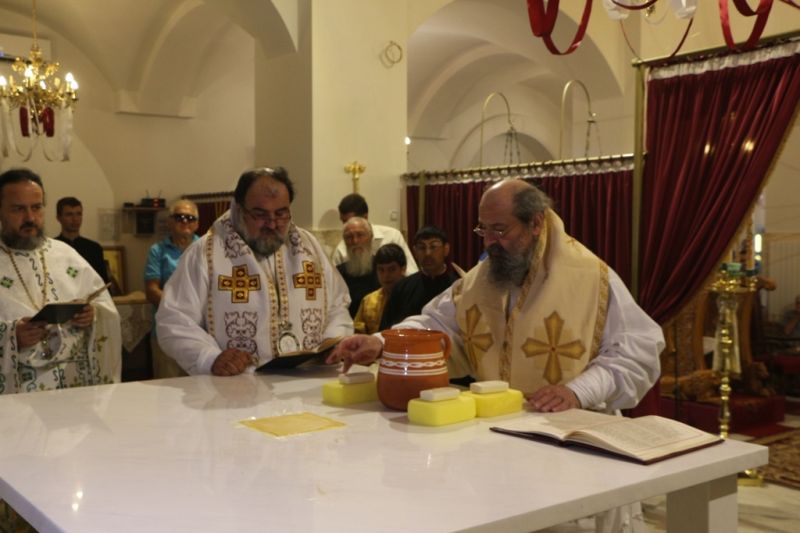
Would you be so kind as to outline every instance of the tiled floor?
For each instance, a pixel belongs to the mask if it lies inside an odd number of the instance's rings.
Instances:
[[[766,483],[760,487],[746,486],[740,485],[738,489],[739,522],[737,533],[763,533],[767,532],[786,533],[794,533],[800,530],[800,492],[780,485]],[[666,532],[666,496],[661,496],[643,501],[642,506],[645,521],[652,533]],[[540,531],[550,533],[586,533],[594,531],[594,520],[581,520]],[[800,428],[800,416],[787,415],[781,424],[790,427]],[[732,433],[729,438],[741,440],[751,440],[748,436]],[[792,398],[793,401],[800,402],[800,398]]]
[[[800,491],[773,484],[767,483],[760,487],[744,486],[740,485],[738,491],[739,513],[739,533],[783,532],[790,533],[800,531]],[[642,504],[645,518],[653,533],[665,531],[665,497],[648,499]],[[781,424],[790,427],[800,428],[800,416],[788,415]],[[731,434],[730,438],[741,440],[750,440],[750,436]]]

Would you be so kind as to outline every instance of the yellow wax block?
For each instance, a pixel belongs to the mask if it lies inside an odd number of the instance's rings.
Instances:
[[[409,421],[414,424],[429,426],[441,426],[469,420],[475,417],[476,413],[476,408],[475,401],[471,398],[461,395],[452,399],[437,401],[427,401],[420,399],[413,399],[409,401],[407,410]]]
[[[462,396],[466,396],[474,399],[476,406],[477,417],[483,418],[503,415],[521,411],[523,407],[523,403],[524,399],[521,391],[513,389],[509,389],[503,392],[479,394],[467,391],[461,393]]]
[[[322,388],[323,402],[333,405],[341,406],[378,400],[376,380],[366,383],[344,384],[337,380],[324,383]]]

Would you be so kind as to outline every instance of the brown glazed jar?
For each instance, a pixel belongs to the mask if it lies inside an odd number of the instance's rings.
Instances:
[[[405,329],[392,329],[380,332],[385,341],[377,377],[377,387],[378,397],[384,405],[392,409],[405,411],[409,400],[417,398],[421,390],[449,386],[447,362],[451,349],[451,339],[443,332],[431,330]]]

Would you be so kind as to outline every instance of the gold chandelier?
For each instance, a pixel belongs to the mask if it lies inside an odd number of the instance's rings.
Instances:
[[[42,138],[44,156],[49,160],[68,161],[71,141],[73,109],[78,99],[77,94],[78,85],[71,73],[67,73],[63,80],[55,76],[60,66],[58,62],[49,62],[44,60],[38,44],[37,35],[36,0],[32,0],[33,43],[27,60],[17,57],[10,68],[21,77],[18,83],[11,74],[8,80],[0,74],[0,146],[4,157],[15,151],[27,161],[31,156],[35,144]]]

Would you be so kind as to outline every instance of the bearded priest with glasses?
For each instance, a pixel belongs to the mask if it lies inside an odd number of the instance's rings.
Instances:
[[[292,223],[291,204],[294,198],[294,186],[284,168],[256,168],[246,172],[239,178],[229,210],[216,220],[209,232],[185,251],[175,272],[166,285],[156,318],[158,338],[162,348],[189,374],[237,375],[254,369],[276,358],[297,352],[313,350],[325,340],[352,334],[353,323],[348,310],[350,300],[348,288],[314,236]]]

